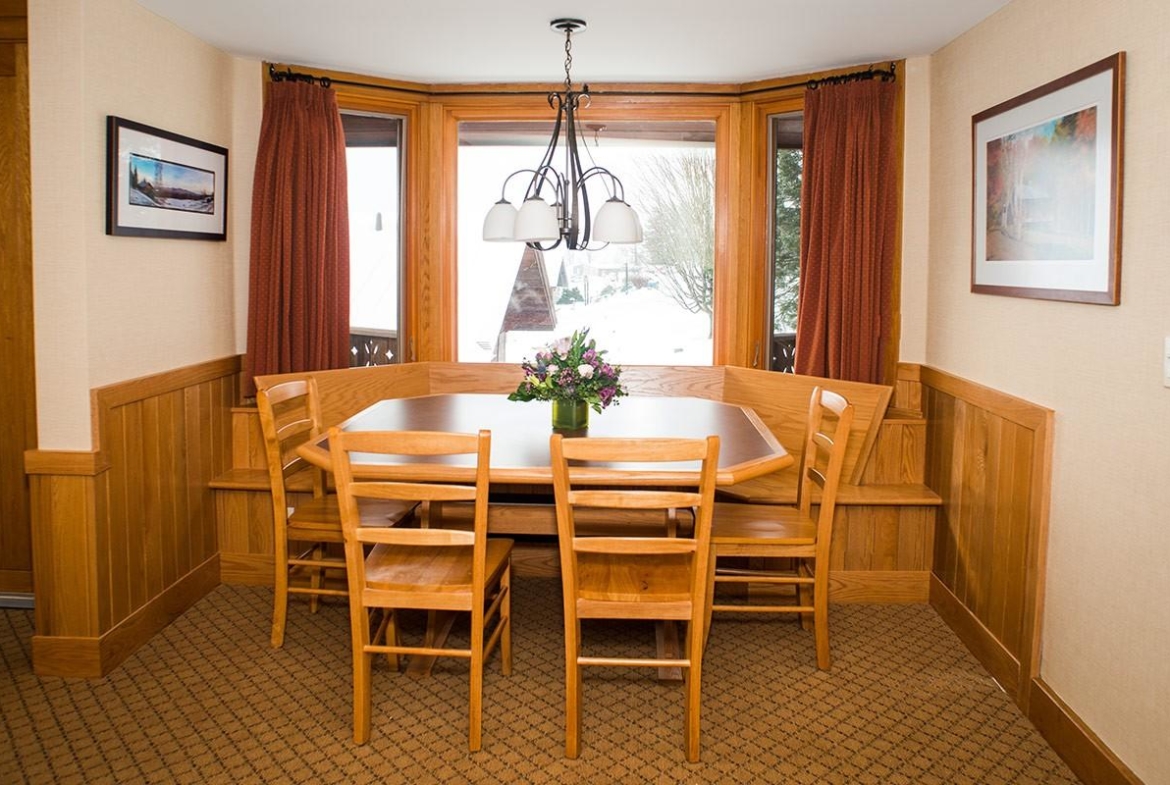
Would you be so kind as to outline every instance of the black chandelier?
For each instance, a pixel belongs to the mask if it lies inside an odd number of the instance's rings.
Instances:
[[[583,168],[579,151],[576,112],[590,105],[589,86],[585,83],[579,92],[572,90],[571,63],[571,34],[585,30],[586,22],[579,19],[559,18],[550,23],[551,30],[565,33],[565,74],[564,91],[549,93],[548,104],[558,112],[551,138],[540,164],[534,169],[522,169],[512,173],[504,181],[500,199],[489,211],[484,221],[483,236],[484,241],[521,241],[535,249],[546,251],[556,248],[563,242],[568,250],[595,250],[607,243],[636,243],[642,241],[642,229],[637,214],[625,201],[624,188],[620,180],[607,169],[593,164],[588,168]],[[586,184],[596,178],[604,184],[610,196],[593,219]],[[506,199],[508,183],[520,174],[530,175],[522,204],[519,210]],[[553,168],[553,160],[563,127],[565,135],[565,160],[563,172]],[[542,195],[546,190],[552,199],[551,205]]]

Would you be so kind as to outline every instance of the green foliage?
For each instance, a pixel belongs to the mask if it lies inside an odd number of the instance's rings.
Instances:
[[[565,288],[561,293],[557,301],[556,305],[566,305],[579,302],[584,302],[584,298],[578,287]]]
[[[801,213],[802,149],[779,149],[776,156],[774,245],[773,276],[773,328],[775,332],[795,332],[796,322],[799,286],[800,219]]]

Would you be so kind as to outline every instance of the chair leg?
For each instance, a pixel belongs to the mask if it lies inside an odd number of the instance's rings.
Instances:
[[[817,664],[819,669],[828,670],[831,664],[830,653],[828,615],[828,572],[827,565],[823,566],[818,561],[814,568],[814,631],[816,644]]]
[[[701,702],[702,648],[703,631],[688,629],[687,642],[689,666],[686,670],[685,739],[684,747],[686,760],[696,764],[700,759],[700,724]]]
[[[325,572],[323,568],[311,568],[310,573],[310,586],[314,591],[318,590],[322,587]],[[310,613],[314,614],[318,612],[319,604],[319,595],[315,593],[309,594]],[[314,545],[312,550],[313,560],[320,561],[323,557],[323,545],[319,543]]]
[[[282,647],[284,638],[287,617],[288,603],[288,584],[289,580],[287,560],[287,543],[283,549],[283,554],[278,542],[275,557],[274,592],[274,600],[271,639],[271,647],[276,648]]]
[[[469,751],[474,752],[481,750],[482,738],[482,709],[484,658],[484,616],[482,606],[472,611],[471,628],[470,691],[469,702]]]
[[[510,676],[512,672],[512,636],[511,593],[511,557],[509,556],[500,580],[500,591],[505,592],[499,612],[504,625],[500,641],[502,665],[502,671],[505,676]]]
[[[399,640],[397,626],[397,614],[393,609],[385,608],[381,611],[385,615],[386,623],[383,643],[386,645],[399,646]],[[387,663],[392,671],[397,672],[400,670],[400,658],[398,654],[393,652],[386,652]]]
[[[369,740],[371,723],[371,671],[373,656],[365,647],[370,644],[370,619],[367,610],[351,599],[351,612],[353,676],[354,741],[358,744],[364,744]]]
[[[703,647],[705,648],[709,639],[712,617],[713,595],[714,597],[717,558],[713,547],[708,562],[708,569],[707,584],[705,596],[705,605],[703,617],[704,621],[703,626]]]
[[[796,586],[796,601],[798,605],[807,607],[814,606],[814,599],[817,594],[813,584],[799,582]],[[796,573],[797,577],[815,578],[814,567],[810,568],[808,560],[798,560],[796,567]],[[812,613],[798,613],[798,620],[804,630],[815,631],[815,611]]]
[[[579,738],[580,730],[582,690],[581,669],[578,663],[580,630],[579,622],[574,620],[566,625],[566,709],[565,732],[565,756],[570,759],[576,759],[579,754]]]

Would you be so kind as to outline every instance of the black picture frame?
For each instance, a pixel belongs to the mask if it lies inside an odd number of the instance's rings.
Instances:
[[[111,115],[107,119],[107,158],[106,235],[226,241],[228,152],[226,148]]]

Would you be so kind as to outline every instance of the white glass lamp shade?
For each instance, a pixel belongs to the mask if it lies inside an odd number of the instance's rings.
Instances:
[[[514,228],[514,240],[525,242],[539,242],[554,241],[560,239],[560,230],[555,207],[549,204],[539,197],[531,197],[526,199],[516,216]]]
[[[605,202],[598,212],[592,228],[591,237],[599,242],[614,243],[636,243],[641,241],[642,235],[640,224],[637,214],[630,206],[620,199],[614,197]]]
[[[502,198],[500,201],[494,204],[485,217],[483,228],[483,240],[491,242],[505,242],[514,240],[514,229],[518,211],[513,205]]]

